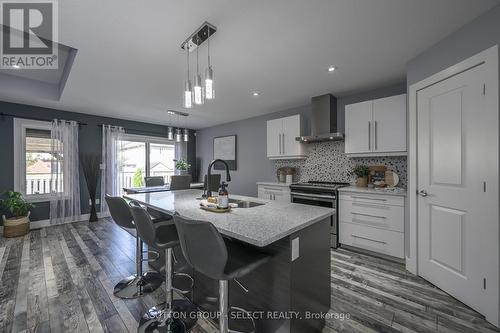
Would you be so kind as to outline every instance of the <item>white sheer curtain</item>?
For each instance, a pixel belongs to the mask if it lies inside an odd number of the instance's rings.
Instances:
[[[121,153],[122,137],[125,132],[123,127],[120,127],[108,125],[102,125],[102,159],[101,174],[100,205],[102,213],[108,214],[108,208],[105,201],[105,195],[107,194],[115,196],[121,194],[123,186],[122,162]]]
[[[52,156],[51,167],[51,189],[50,212],[50,224],[57,224],[76,221],[81,214],[80,205],[79,167],[78,138],[78,123],[72,121],[58,120],[56,119],[52,121],[51,140],[51,152]]]
[[[175,142],[174,146],[175,152],[175,160],[183,160],[187,161],[187,142],[182,141],[180,142]],[[180,174],[180,171],[176,169],[175,172],[175,174]]]

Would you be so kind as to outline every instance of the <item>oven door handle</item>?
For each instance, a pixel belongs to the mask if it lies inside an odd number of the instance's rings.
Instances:
[[[337,199],[336,198],[331,196],[325,195],[306,194],[302,193],[295,192],[291,192],[292,199],[295,198],[314,199],[320,201],[329,201],[333,202]],[[329,199],[327,200],[320,200],[322,199]]]

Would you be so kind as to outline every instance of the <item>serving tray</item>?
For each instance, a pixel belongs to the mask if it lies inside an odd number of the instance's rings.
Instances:
[[[219,208],[207,207],[200,204],[200,208],[204,210],[216,213],[226,213],[231,211],[231,207],[225,208],[223,209]]]

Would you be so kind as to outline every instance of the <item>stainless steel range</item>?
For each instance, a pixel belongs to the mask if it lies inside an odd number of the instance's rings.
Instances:
[[[295,183],[290,185],[291,193],[291,201],[294,203],[298,203],[332,208],[337,209],[338,205],[338,188],[348,186],[348,183],[330,182],[310,181],[306,183]],[[336,248],[339,246],[338,231],[338,213],[336,212],[331,218],[331,247]]]

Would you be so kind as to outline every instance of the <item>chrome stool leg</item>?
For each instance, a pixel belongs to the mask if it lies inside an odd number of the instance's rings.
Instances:
[[[165,279],[166,287],[166,296],[165,303],[156,306],[148,310],[146,314],[141,319],[139,325],[138,332],[179,333],[183,333],[190,330],[196,323],[196,316],[190,316],[190,313],[196,313],[197,309],[190,301],[178,299],[176,300],[173,299],[173,261],[172,248],[167,248],[165,252],[166,258],[166,275]]]
[[[234,306],[229,307],[228,302],[228,280],[219,280],[219,311],[220,315],[219,320],[219,333],[255,333],[255,322],[250,313],[250,312],[242,308]],[[252,330],[247,332],[237,331],[239,330],[233,330],[229,328],[229,313],[228,309],[240,312],[247,314],[251,321],[252,326]],[[238,285],[241,288],[247,293],[250,291],[245,287],[237,279],[233,279]]]
[[[130,276],[120,281],[114,288],[114,294],[116,297],[128,299],[139,297],[152,292],[161,286],[163,279],[159,273],[149,271],[143,274],[142,264],[144,260],[143,257],[143,243],[139,237],[136,237],[136,274]]]
[[[219,283],[219,309],[220,313],[219,324],[219,332],[222,333],[227,333],[229,332],[228,321],[228,281],[226,280],[220,280]]]

